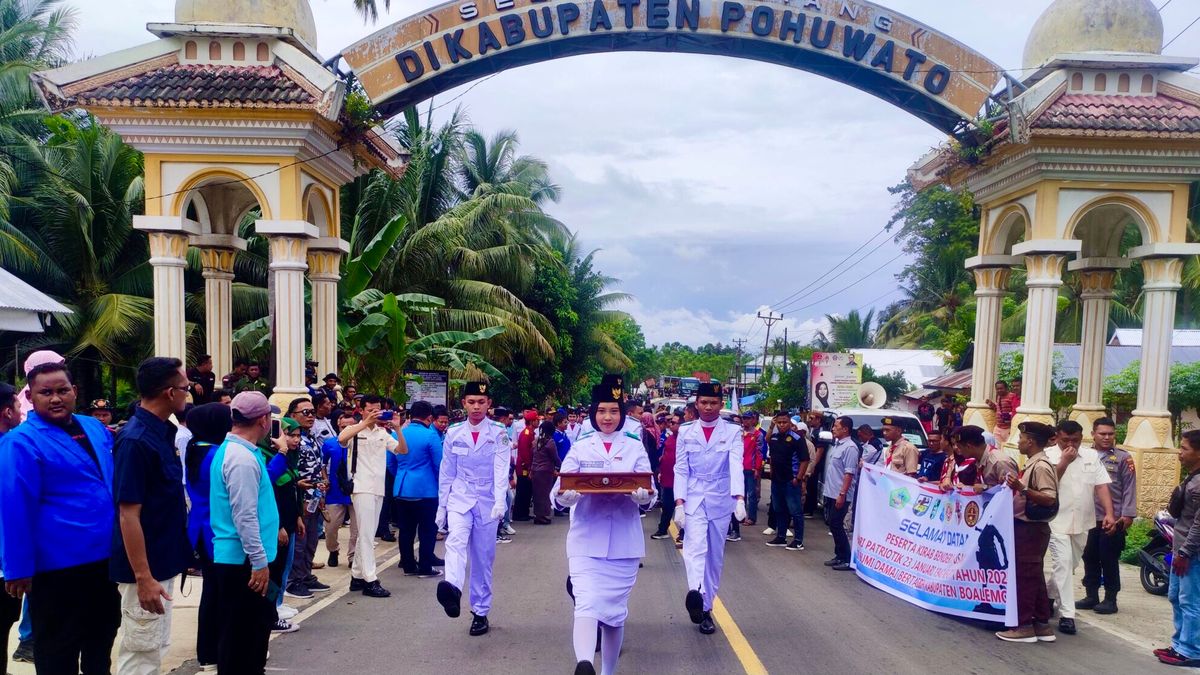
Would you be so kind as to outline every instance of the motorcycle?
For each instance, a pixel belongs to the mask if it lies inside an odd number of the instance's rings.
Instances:
[[[1166,510],[1157,512],[1153,520],[1155,528],[1149,542],[1137,553],[1141,563],[1140,578],[1143,588],[1149,593],[1162,596],[1168,593],[1169,578],[1171,566],[1175,519]]]

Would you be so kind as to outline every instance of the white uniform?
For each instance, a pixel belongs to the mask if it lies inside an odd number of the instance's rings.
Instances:
[[[466,577],[468,546],[471,566],[470,599],[472,610],[476,615],[487,616],[491,605],[491,583],[497,533],[497,519],[491,515],[495,504],[504,504],[508,486],[510,452],[504,425],[485,419],[477,428],[467,421],[453,425],[447,429],[439,480],[439,509],[446,509],[448,534],[445,541],[445,575],[447,581],[461,591]]]
[[[674,495],[676,500],[682,500],[686,521],[683,552],[689,590],[701,590],[705,611],[710,611],[718,591],[723,564],[725,537],[734,508],[736,497],[744,496],[742,431],[740,426],[718,419],[712,425],[711,437],[706,439],[703,429],[704,421],[688,422],[680,427],[676,448]]]
[[[1058,491],[1059,508],[1058,515],[1050,521],[1051,536],[1048,548],[1052,565],[1052,571],[1049,587],[1051,596],[1059,600],[1060,617],[1074,619],[1076,611],[1075,607],[1073,574],[1080,561],[1087,542],[1088,533],[1105,514],[1095,512],[1095,486],[1111,484],[1111,478],[1094,447],[1079,447],[1079,457],[1069,465],[1059,480]],[[1055,445],[1045,449],[1046,458],[1056,466],[1061,459],[1062,449]]]
[[[626,494],[612,495],[583,494],[574,506],[566,543],[570,574],[575,598],[575,616],[592,618],[606,625],[615,627],[624,625],[628,610],[628,600],[637,575],[639,561],[645,554],[645,536],[639,515],[639,507]],[[596,432],[582,434],[562,463],[561,473],[651,473],[650,461],[638,436],[621,432],[609,436]],[[557,496],[561,488],[557,480],[550,494]],[[606,450],[605,441],[611,442],[611,447]]]
[[[631,416],[626,416],[624,423],[620,431],[623,433],[629,433],[634,435],[640,440],[642,426],[640,421],[636,420]],[[590,418],[586,418],[582,423],[580,436],[595,431]]]

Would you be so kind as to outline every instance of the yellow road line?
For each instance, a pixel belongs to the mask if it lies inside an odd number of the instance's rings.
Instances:
[[[737,657],[746,675],[768,675],[767,670],[719,597],[714,599],[712,614],[734,653]],[[671,542],[678,536],[678,530],[673,521],[669,527],[672,537]]]

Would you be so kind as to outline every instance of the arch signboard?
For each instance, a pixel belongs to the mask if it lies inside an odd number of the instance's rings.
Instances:
[[[981,54],[915,20],[872,3],[833,0],[454,0],[390,25],[344,50],[342,54],[375,105],[388,114],[480,77],[521,65],[579,54],[618,51],[660,51],[712,54],[758,60],[809,71],[854,86],[892,103],[948,132],[961,121],[974,118],[1003,77],[1001,69]]]

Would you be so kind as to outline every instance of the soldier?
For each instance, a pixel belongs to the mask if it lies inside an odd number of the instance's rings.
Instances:
[[[1076,602],[1076,609],[1090,609],[1099,614],[1114,614],[1118,611],[1116,597],[1120,589],[1120,557],[1125,545],[1126,533],[1137,514],[1136,504],[1137,484],[1134,463],[1130,453],[1115,447],[1116,429],[1114,420],[1102,417],[1093,423],[1093,445],[1112,482],[1108,487],[1116,521],[1111,529],[1106,530],[1100,521],[1089,531],[1082,557],[1085,571],[1083,585],[1086,592],[1085,598]],[[1099,600],[1098,594],[1102,575],[1106,594],[1103,601]],[[1103,506],[1097,497],[1095,505],[1097,513],[1103,513]]]
[[[113,413],[114,407],[108,399],[93,399],[86,411],[88,415],[99,421],[111,432],[115,432],[115,428],[113,424],[114,415]]]
[[[469,631],[472,636],[484,635],[489,629],[488,616],[491,605],[491,584],[497,537],[497,522],[506,512],[506,496],[509,484],[510,447],[503,424],[487,419],[487,412],[491,404],[488,383],[470,382],[465,385],[462,404],[467,414],[466,420],[450,427],[446,432],[439,482],[439,502],[436,521],[439,530],[448,530],[445,542],[445,579],[438,584],[437,599],[449,617],[459,617],[463,583],[466,579],[468,547],[471,567],[470,599],[473,618]]]
[[[679,431],[675,469],[676,525],[687,530],[683,551],[689,589],[685,601],[685,606],[693,623],[699,624],[701,634],[713,634],[716,629],[710,613],[718,591],[723,566],[725,535],[731,514],[741,521],[747,517],[744,499],[744,481],[741,477],[743,447],[740,427],[720,419],[722,391],[718,383],[701,383],[696,391],[698,420],[683,425]]]
[[[629,599],[645,549],[644,534],[641,527],[638,507],[651,503],[653,492],[640,487],[627,494],[582,494],[573,490],[560,491],[560,482],[552,490],[558,505],[573,510],[567,541],[568,563],[574,603],[573,645],[577,661],[575,675],[595,675],[592,659],[598,627],[600,632],[601,674],[606,675],[615,672],[620,652]],[[601,385],[594,388],[589,416],[596,431],[584,433],[563,462],[562,473],[650,473],[649,459],[638,435],[622,432],[625,412],[620,389]]]

